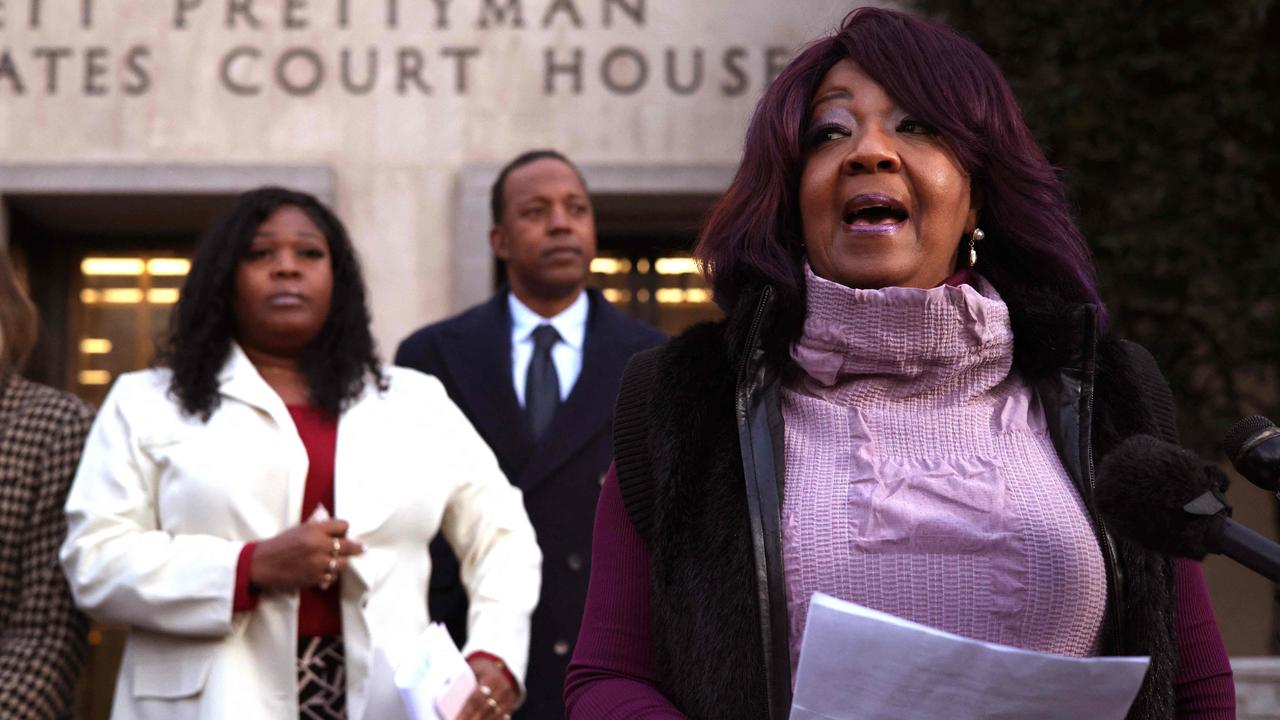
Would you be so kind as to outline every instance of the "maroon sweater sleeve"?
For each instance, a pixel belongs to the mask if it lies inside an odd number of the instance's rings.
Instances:
[[[1176,632],[1179,660],[1175,683],[1178,718],[1192,720],[1233,720],[1236,716],[1234,680],[1229,661],[1213,611],[1204,579],[1201,564],[1190,560],[1180,559],[1175,562]]]
[[[256,542],[245,543],[238,557],[233,600],[233,612],[245,612],[255,610],[258,605],[260,593],[250,582],[252,557],[256,547]]]
[[[594,524],[592,568],[582,623],[575,651],[566,676],[565,701],[568,720],[672,720],[685,718],[658,690],[653,661],[649,594],[650,560],[647,548],[626,514],[619,488],[615,469],[611,467],[601,490]]]

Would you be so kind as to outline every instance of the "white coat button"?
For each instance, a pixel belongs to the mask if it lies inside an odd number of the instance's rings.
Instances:
[[[581,570],[584,566],[583,557],[576,553],[571,553],[567,559],[568,566],[571,570],[576,572]]]
[[[569,652],[570,646],[568,642],[560,639],[559,641],[555,642],[552,648],[554,653],[558,656],[564,656]]]

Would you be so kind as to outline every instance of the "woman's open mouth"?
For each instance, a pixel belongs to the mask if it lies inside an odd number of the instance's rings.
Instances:
[[[286,308],[297,307],[305,304],[306,300],[302,294],[297,292],[281,292],[272,294],[267,297],[267,305],[274,308]]]
[[[909,216],[907,209],[901,202],[889,196],[876,193],[869,193],[856,195],[845,203],[842,214],[842,222],[846,230],[854,232],[894,232],[905,223]]]

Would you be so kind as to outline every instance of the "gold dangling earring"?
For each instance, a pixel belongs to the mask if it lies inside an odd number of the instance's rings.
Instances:
[[[985,233],[979,228],[975,228],[969,238],[969,242],[968,265],[970,269],[976,266],[977,258],[976,243],[981,242],[985,237]]]

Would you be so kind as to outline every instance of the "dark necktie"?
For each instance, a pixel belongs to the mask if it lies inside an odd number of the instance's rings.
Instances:
[[[551,325],[542,325],[533,330],[534,351],[527,370],[525,392],[525,408],[530,428],[535,439],[539,439],[550,423],[560,402],[560,392],[558,376],[551,354],[552,348],[560,338],[556,330]]]

